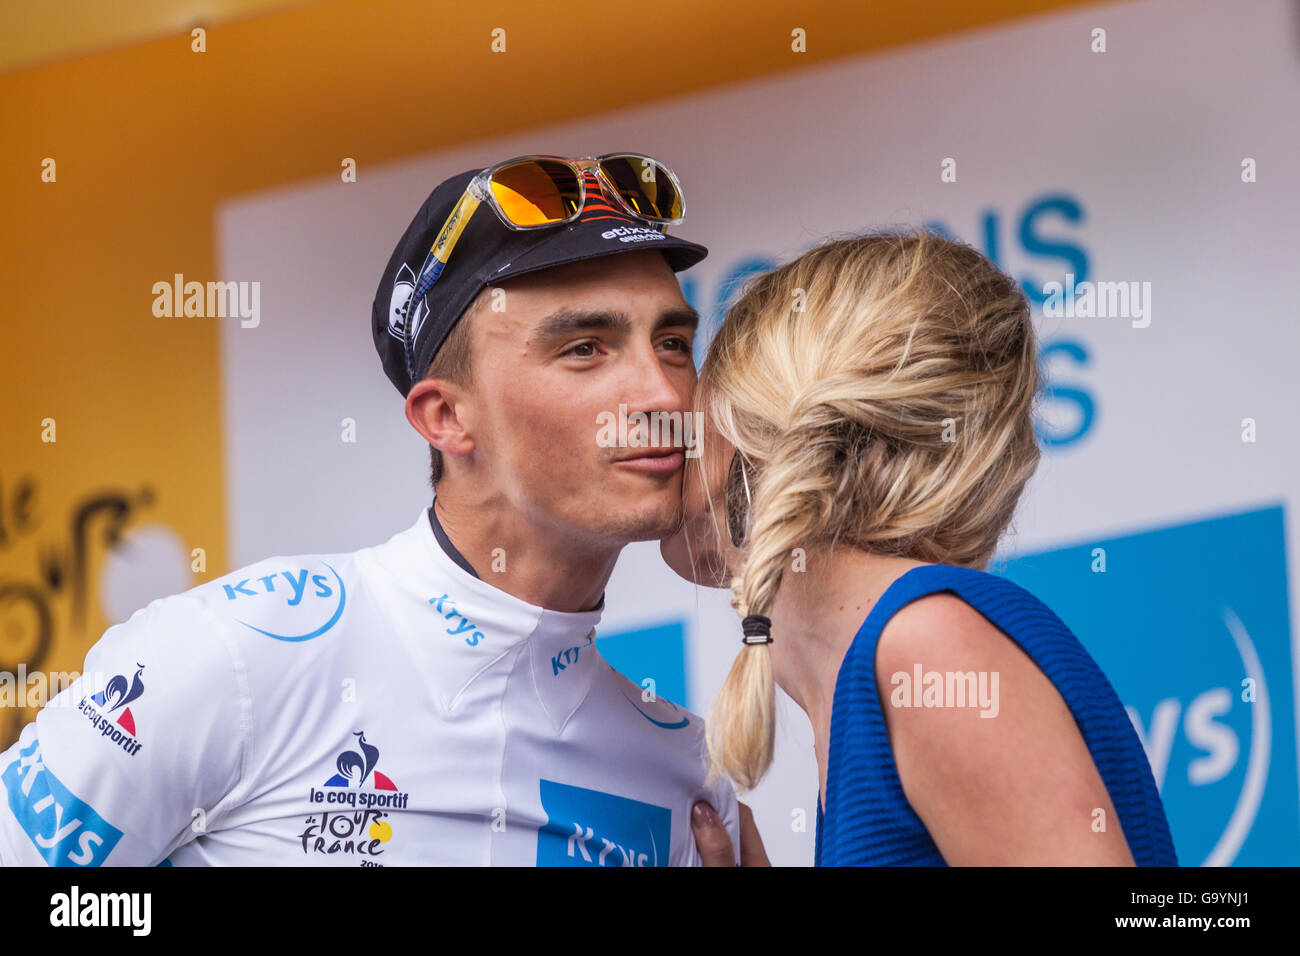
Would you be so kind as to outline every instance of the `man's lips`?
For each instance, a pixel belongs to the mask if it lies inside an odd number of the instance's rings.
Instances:
[[[646,473],[655,474],[669,474],[681,468],[684,462],[684,454],[682,449],[673,447],[648,447],[634,452],[630,455],[614,460],[614,464]]]

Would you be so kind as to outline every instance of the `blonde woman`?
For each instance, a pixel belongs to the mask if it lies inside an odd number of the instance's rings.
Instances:
[[[1178,865],[1167,822],[1142,746],[1114,690],[1076,638],[1052,611],[1017,584],[984,571],[1040,458],[1031,414],[1039,384],[1035,338],[1026,297],[1015,283],[972,247],[923,231],[903,229],[831,241],[751,281],[728,314],[701,367],[695,401],[706,417],[703,454],[685,476],[685,524],[661,545],[667,563],[690,581],[731,588],[745,641],[713,707],[707,737],[713,769],[746,790],[757,784],[772,763],[776,683],[808,714],[819,772],[815,865]],[[701,851],[731,861],[729,840],[705,821],[696,830]],[[765,860],[756,839],[744,856]]]

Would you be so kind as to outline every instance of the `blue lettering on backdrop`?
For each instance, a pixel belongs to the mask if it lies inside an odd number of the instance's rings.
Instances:
[[[1090,257],[1084,245],[1045,227],[1054,220],[1063,220],[1066,225],[1077,227],[1086,220],[1083,202],[1068,193],[1054,192],[1031,199],[1016,219],[1013,231],[1021,256],[1059,261],[1042,276],[1019,274],[1017,279],[1031,304],[1040,310],[1047,297],[1043,285],[1049,281],[1064,281],[1065,273],[1073,273],[1076,284],[1087,280],[1090,273]],[[701,314],[701,325],[695,340],[694,357],[698,367],[727,310],[748,278],[776,267],[780,262],[761,253],[743,257],[723,273],[713,291],[710,309],[703,305],[704,294],[694,276],[681,277],[684,297]],[[1037,422],[1038,435],[1047,452],[1075,444],[1088,436],[1097,422],[1097,398],[1084,383],[1053,380],[1044,382],[1044,400],[1059,410],[1074,410],[1074,425],[1059,428],[1055,422]],[[996,208],[982,211],[977,227],[981,242],[973,244],[1002,269],[1010,271],[1004,263],[1000,242],[1004,217]],[[1087,347],[1079,339],[1057,339],[1040,343],[1040,361],[1046,366],[1048,359],[1068,359],[1081,368],[1089,365],[1090,357]],[[943,220],[929,219],[923,225],[957,242],[962,238]],[[798,255],[819,243],[816,239],[799,251]]]
[[[1089,259],[1083,248],[1063,241],[1053,242],[1042,238],[1036,228],[1037,220],[1049,213],[1057,213],[1072,223],[1077,224],[1083,221],[1083,210],[1078,202],[1064,194],[1044,198],[1030,205],[1022,215],[1019,224],[1019,237],[1021,246],[1025,253],[1063,259],[1067,264],[1061,273],[1074,273],[1076,284],[1087,280],[1089,272]],[[1043,287],[1046,280],[1021,277],[1019,281],[1030,300],[1041,309],[1046,297]],[[1057,274],[1053,271],[1051,278],[1057,278]]]
[[[1125,705],[1144,746],[1166,810],[1179,860],[1183,865],[1295,866],[1300,863],[1300,820],[1296,798],[1297,770],[1291,641],[1283,505],[1002,559],[989,569],[1028,589],[1064,621],[1099,665]],[[1105,571],[1099,568],[1097,549],[1105,549]]]
[[[1040,442],[1047,447],[1071,444],[1081,439],[1094,426],[1095,406],[1091,393],[1085,388],[1071,386],[1062,382],[1053,373],[1044,375],[1045,383],[1042,389],[1045,403],[1049,408],[1048,415],[1054,414],[1053,405],[1073,405],[1078,409],[1078,425],[1071,430],[1057,430],[1052,422],[1043,421],[1041,417],[1036,419],[1035,426]],[[1081,366],[1088,366],[1089,354],[1085,346],[1077,340],[1058,339],[1040,344],[1040,363],[1045,370],[1049,369],[1050,359],[1058,355],[1064,356]]]

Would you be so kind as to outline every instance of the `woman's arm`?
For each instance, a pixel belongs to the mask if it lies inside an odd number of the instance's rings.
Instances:
[[[1017,644],[957,596],[945,593],[920,598],[897,612],[884,629],[877,644],[876,673],[881,703],[904,793],[949,865],[1134,865],[1118,817],[1073,716],[1053,684]],[[903,706],[920,700],[923,687],[912,687],[916,697],[903,697],[904,683],[894,675],[905,674],[912,683],[918,663],[922,673],[973,673],[987,691],[985,704],[967,699],[966,706]]]

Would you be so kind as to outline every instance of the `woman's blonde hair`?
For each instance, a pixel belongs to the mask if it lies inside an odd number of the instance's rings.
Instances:
[[[900,228],[829,241],[748,282],[712,342],[698,379],[698,394],[718,433],[734,444],[751,500],[735,502],[735,481],[729,481],[728,509],[748,510],[748,523],[731,586],[738,615],[767,614],[791,562],[811,549],[842,542],[873,553],[985,569],[1040,458],[1032,417],[1039,380],[1036,343],[1027,300],[1019,286],[973,247],[922,229]],[[765,775],[773,756],[775,691],[769,644],[743,646],[714,702],[707,726],[711,781],[724,772],[742,789],[751,789]]]

